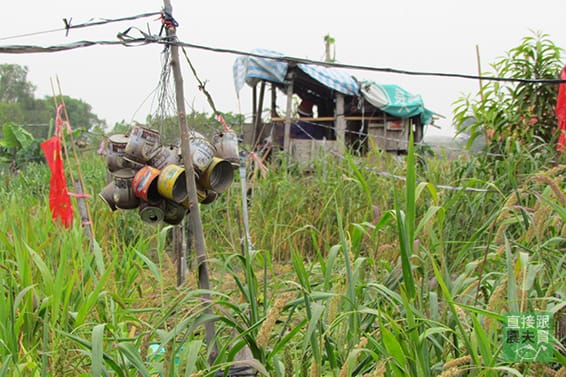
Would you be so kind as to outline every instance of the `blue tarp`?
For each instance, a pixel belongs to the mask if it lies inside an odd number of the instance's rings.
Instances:
[[[240,56],[236,60],[233,66],[234,85],[237,93],[243,88],[245,82],[252,87],[260,80],[264,80],[282,84],[286,75],[288,66],[286,62],[263,57],[247,56]],[[299,68],[312,78],[324,85],[341,93],[349,95],[359,95],[359,85],[351,76],[337,69],[305,64],[298,64]],[[255,49],[250,53],[265,56],[272,56],[278,58],[285,56],[275,51],[264,49]]]
[[[329,68],[321,66],[304,64],[298,64],[298,67],[309,76],[327,87],[331,88],[343,94],[355,96],[359,95],[359,86],[355,79],[350,75],[341,70],[333,68]]]
[[[258,81],[263,80],[278,83],[283,83],[287,70],[288,65],[286,62],[262,57],[248,56],[239,56],[236,60],[233,66],[233,71],[234,83],[237,95],[246,83],[253,87]],[[262,49],[254,49],[250,53],[266,56],[281,57],[284,55],[273,50]]]

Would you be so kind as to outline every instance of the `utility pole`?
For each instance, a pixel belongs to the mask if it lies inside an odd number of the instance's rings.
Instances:
[[[177,42],[176,29],[174,25],[166,25],[166,33],[168,38],[171,43],[169,45],[171,57],[170,62],[173,74],[175,86],[177,111],[180,130],[181,142],[181,151],[185,169],[186,183],[188,191],[188,196],[190,204],[189,221],[189,226],[193,230],[195,251],[197,258],[199,282],[199,288],[208,291],[210,287],[206,247],[196,187],[194,170],[191,153],[189,129],[187,124],[184,97],[183,80],[179,63],[179,49],[175,42]],[[214,322],[209,320],[205,324],[205,333],[207,344],[209,348],[209,361],[211,365],[216,358],[218,353],[215,338],[215,326]],[[172,20],[172,6],[170,0],[164,0],[164,7],[165,17],[170,17]],[[206,304],[210,301],[210,295],[204,292],[201,296]],[[189,244],[190,240],[186,242]]]

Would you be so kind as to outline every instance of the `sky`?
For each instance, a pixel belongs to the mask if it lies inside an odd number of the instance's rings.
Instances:
[[[324,60],[324,36],[328,34],[335,39],[337,63],[424,72],[441,72],[474,75],[478,73],[478,49],[481,71],[489,71],[489,65],[536,31],[546,33],[557,46],[566,49],[566,31],[564,27],[566,4],[563,0],[515,1],[504,0],[448,1],[373,1],[351,0],[344,2],[286,0],[278,3],[263,0],[213,1],[172,0],[174,18],[180,23],[176,33],[182,42],[217,48],[248,52],[255,48],[268,48],[289,56],[319,60]],[[87,102],[95,113],[111,127],[117,122],[143,122],[148,114],[157,114],[159,99],[157,91],[163,62],[163,46],[153,45],[127,47],[118,45],[89,47],[64,52],[27,54],[0,54],[0,64],[19,64],[28,68],[28,80],[35,85],[37,99],[52,94],[52,82],[58,95],[58,78],[61,93]],[[29,37],[10,38],[18,35],[63,28],[63,18],[71,19],[72,24],[119,18],[162,10],[163,2],[154,0],[64,0],[50,1],[32,0],[4,1],[1,7],[0,46],[15,45],[50,46],[84,40],[116,40],[116,35],[131,26],[158,35],[161,24],[157,16],[87,28],[53,32]],[[425,133],[451,134],[453,102],[463,96],[478,93],[478,80],[405,75],[358,70],[349,70],[355,77],[385,84],[397,84],[412,93],[422,95],[426,107],[445,117],[436,122],[438,128],[427,127]],[[247,86],[237,95],[233,85],[232,66],[237,55],[187,48],[187,52],[200,79],[204,81],[219,111],[251,114],[251,89]],[[187,111],[212,112],[184,58],[181,63]]]

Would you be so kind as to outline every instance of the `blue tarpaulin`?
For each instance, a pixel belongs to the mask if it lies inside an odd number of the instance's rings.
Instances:
[[[350,75],[341,70],[333,68],[329,68],[321,66],[304,64],[298,64],[298,67],[309,76],[327,87],[331,88],[343,94],[356,96],[359,95],[359,86],[355,79]]]
[[[240,56],[236,60],[233,66],[234,85],[237,93],[243,88],[245,82],[252,87],[260,80],[265,80],[271,82],[282,84],[286,75],[288,66],[286,62],[264,57],[248,56]],[[312,78],[324,85],[341,93],[349,95],[359,95],[359,85],[352,76],[345,73],[342,70],[313,65],[303,64],[298,64],[299,68]],[[255,49],[250,53],[265,56],[272,56],[278,58],[285,56],[277,51],[262,49]]]
[[[247,56],[239,56],[236,60],[233,66],[233,71],[234,83],[237,95],[246,83],[253,87],[258,81],[263,80],[278,83],[283,83],[287,72],[288,63],[263,57]],[[284,55],[273,50],[262,49],[254,49],[251,53],[264,56],[282,57]]]

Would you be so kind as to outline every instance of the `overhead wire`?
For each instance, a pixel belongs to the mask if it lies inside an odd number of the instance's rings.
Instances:
[[[0,46],[0,53],[18,54],[37,53],[49,53],[65,51],[81,48],[104,45],[122,45],[126,46],[139,45],[145,45],[153,42],[145,38],[137,38],[135,39],[129,39],[128,41],[122,40],[117,40],[91,41],[85,40],[72,42],[72,43],[48,46],[20,45],[4,46]]]
[[[94,26],[98,26],[110,23],[128,21],[137,19],[144,18],[160,14],[160,12],[149,12],[137,15],[118,18],[112,19],[105,19],[103,18],[98,21],[92,21],[95,19],[92,19],[86,22],[74,25],[71,23],[72,19],[62,18],[65,26],[61,28],[52,29],[48,30],[27,33],[15,35],[4,37],[0,37],[0,41],[27,37],[41,35],[55,32],[64,31],[69,32],[69,30],[74,29],[90,27]]]
[[[243,51],[234,49],[214,47],[184,42],[177,40],[174,41],[164,37],[149,34],[141,31],[142,37],[134,38],[128,35],[129,31],[137,28],[128,28],[125,33],[118,33],[119,40],[107,41],[90,41],[86,40],[65,44],[55,45],[47,47],[24,45],[0,46],[0,53],[31,53],[56,52],[99,45],[121,45],[132,46],[145,45],[153,43],[198,49],[220,53],[226,53],[235,55],[262,58],[297,64],[307,64],[327,67],[349,69],[418,76],[428,76],[505,82],[536,84],[557,84],[566,83],[566,80],[558,79],[532,79],[501,77],[443,72],[432,72],[405,70],[387,67],[382,67],[348,64],[333,62],[320,61],[290,56],[280,56],[276,57],[263,54]]]
[[[513,82],[526,83],[555,84],[566,83],[566,80],[556,79],[532,79],[510,78],[489,76],[465,74],[456,73],[434,72],[413,71],[384,67],[379,67],[347,64],[314,60],[289,56],[275,56],[224,48],[220,48],[194,44],[180,41],[172,41],[167,43],[180,46],[222,53],[262,58],[279,61],[284,61],[288,63],[305,64],[337,68],[342,68],[358,70],[372,71],[419,76],[432,76],[458,78],[466,79]],[[156,43],[164,43],[161,40]]]

